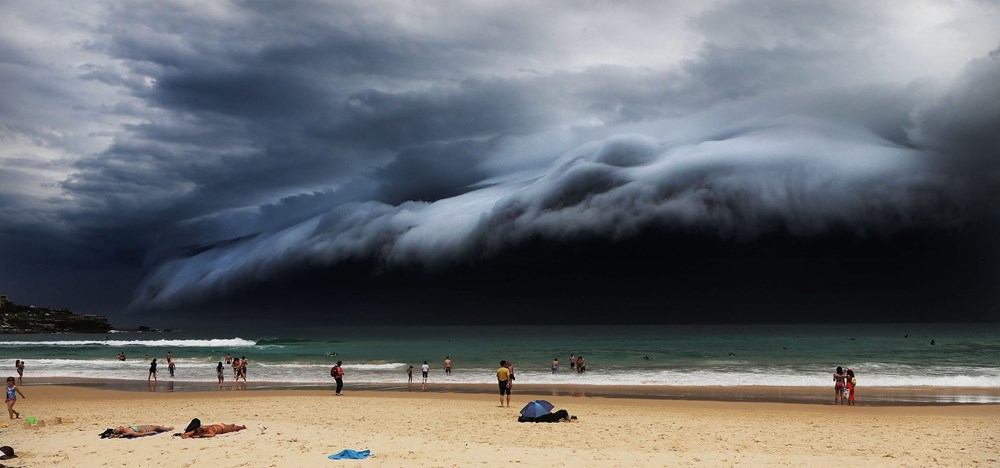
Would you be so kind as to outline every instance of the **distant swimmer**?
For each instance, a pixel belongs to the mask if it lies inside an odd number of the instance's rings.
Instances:
[[[336,356],[339,354],[335,352],[330,352],[332,353],[328,353],[328,356]]]
[[[737,355],[733,352],[729,352],[728,355],[731,356],[735,356]]]
[[[934,339],[932,339],[930,343],[930,345],[934,345],[936,344]]]
[[[641,358],[644,360],[648,360],[651,358],[647,355],[645,355]]]

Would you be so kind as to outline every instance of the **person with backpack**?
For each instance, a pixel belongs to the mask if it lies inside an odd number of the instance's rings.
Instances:
[[[335,378],[336,384],[336,395],[340,397],[343,386],[343,378],[344,372],[342,368],[342,361],[337,360],[336,365],[331,368],[331,377]]]

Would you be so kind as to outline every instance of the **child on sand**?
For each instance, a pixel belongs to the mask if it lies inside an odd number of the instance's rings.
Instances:
[[[16,395],[20,394],[22,398],[26,398],[24,394],[15,386],[15,377],[8,377],[6,380],[6,403],[10,419],[17,419],[20,417],[18,412],[13,409],[14,405],[16,402]]]

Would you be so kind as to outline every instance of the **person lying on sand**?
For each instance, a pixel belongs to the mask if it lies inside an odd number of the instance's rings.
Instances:
[[[167,432],[173,430],[175,427],[152,424],[147,424],[143,425],[117,426],[112,433],[112,437],[138,437],[156,434],[162,432]]]
[[[183,433],[180,437],[185,438],[200,438],[213,437],[219,434],[234,432],[246,429],[246,425],[241,425],[218,423],[213,425],[201,426],[191,431]]]

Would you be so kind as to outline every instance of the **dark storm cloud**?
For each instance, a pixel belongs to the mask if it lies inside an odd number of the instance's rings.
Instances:
[[[51,230],[131,270],[140,266],[147,272],[132,306],[173,308],[218,298],[305,271],[334,269],[362,262],[364,278],[418,271],[445,275],[538,243],[630,242],[656,232],[705,237],[719,243],[749,242],[775,234],[807,239],[835,235],[852,239],[889,238],[923,228],[947,228],[977,222],[994,195],[997,143],[997,60],[982,55],[958,70],[944,53],[921,55],[935,45],[907,29],[922,18],[891,4],[728,1],[708,4],[609,5],[601,2],[418,5],[398,4],[223,2],[201,9],[174,2],[98,7],[80,13],[76,43],[85,60],[73,60],[71,85],[45,74],[38,87],[56,90],[40,109],[53,109],[74,90],[87,90],[72,98],[98,118],[93,129],[46,131],[18,97],[0,98],[8,122],[31,121],[12,132],[28,150],[55,145],[75,155],[62,159],[63,175],[54,176],[63,194],[44,213],[63,227]],[[941,43],[968,45],[997,35],[987,27],[995,7],[943,7],[956,23],[940,25]],[[28,213],[30,198],[0,190],[1,212]],[[0,178],[42,172],[9,157]],[[0,50],[20,67],[45,67],[13,47]],[[36,75],[4,69],[23,88]],[[961,38],[952,37],[956,24],[965,24]],[[938,67],[952,84],[939,85]]]

